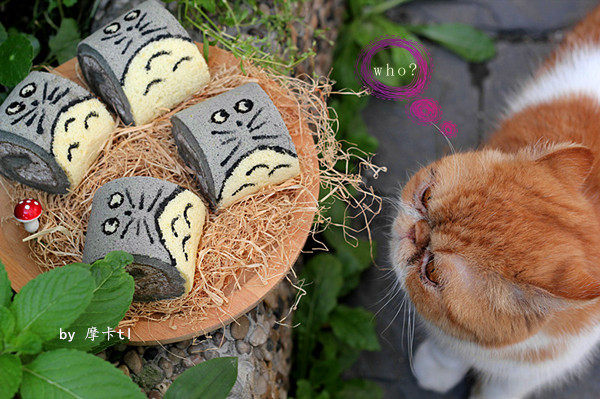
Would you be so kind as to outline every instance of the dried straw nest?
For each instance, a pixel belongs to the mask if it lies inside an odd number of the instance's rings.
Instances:
[[[257,82],[274,100],[292,136],[308,133],[313,136],[318,157],[318,166],[311,155],[298,151],[303,175],[275,187],[268,188],[242,202],[238,202],[217,215],[211,214],[206,224],[200,247],[193,289],[188,295],[175,300],[133,304],[120,326],[132,326],[138,319],[165,320],[176,313],[190,319],[203,318],[207,309],[222,307],[228,300],[228,292],[241,288],[250,275],[266,276],[274,255],[289,264],[296,261],[280,250],[281,239],[293,235],[294,220],[300,212],[316,211],[312,234],[330,222],[324,215],[324,198],[319,201],[312,196],[301,195],[318,183],[331,196],[342,199],[353,208],[352,214],[363,218],[368,230],[368,222],[379,210],[381,202],[372,190],[364,187],[360,174],[349,172],[349,162],[359,160],[359,170],[369,169],[376,175],[382,170],[371,163],[366,155],[357,150],[345,151],[335,137],[337,122],[334,111],[326,106],[326,98],[331,94],[331,86],[326,79],[306,80],[273,74],[257,67],[244,64],[244,69],[222,66],[211,69],[212,76],[209,84],[187,101],[155,121],[142,126],[128,127],[119,124],[80,186],[68,195],[58,196],[45,193],[1,179],[0,183],[13,201],[24,198],[38,198],[45,210],[40,220],[41,235],[29,242],[31,257],[44,270],[81,260],[87,223],[95,191],[106,182],[123,176],[152,176],[173,182],[197,192],[192,170],[182,163],[171,135],[170,116],[181,109],[249,82]],[[340,172],[339,165],[348,165],[345,172]]]

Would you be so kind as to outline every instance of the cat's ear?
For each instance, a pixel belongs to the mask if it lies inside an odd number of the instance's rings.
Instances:
[[[569,145],[554,149],[549,152],[545,153],[535,160],[536,163],[544,165],[550,169],[553,175],[557,177],[560,181],[571,183],[580,188],[584,183],[591,171],[594,160],[594,155],[587,147],[578,145]]]
[[[548,292],[554,296],[566,299],[581,300],[590,300],[600,297],[600,276],[591,274],[580,265],[574,262],[569,264],[563,264],[553,270],[547,270],[543,275],[532,278],[530,283]]]

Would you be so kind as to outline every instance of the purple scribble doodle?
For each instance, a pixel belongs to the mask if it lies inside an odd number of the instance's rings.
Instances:
[[[457,125],[450,121],[443,121],[440,126],[436,125],[441,119],[442,111],[438,103],[434,100],[426,98],[418,98],[426,89],[431,78],[432,68],[428,52],[420,43],[395,36],[388,35],[371,42],[366,48],[362,50],[355,64],[356,73],[362,84],[370,94],[382,99],[396,101],[407,101],[406,110],[408,117],[414,122],[420,125],[431,125],[447,138],[456,137],[458,130]],[[374,56],[379,52],[394,47],[405,49],[413,58],[417,68],[413,72],[413,78],[409,84],[397,87],[385,85],[374,77],[371,65]]]
[[[417,124],[425,126],[438,123],[442,115],[442,111],[437,101],[427,98],[423,98],[406,104],[406,113],[411,120]]]
[[[440,124],[439,128],[443,135],[444,134],[447,138],[452,138],[456,137],[456,134],[458,130],[457,125],[450,121],[445,121]]]
[[[356,71],[363,85],[370,90],[371,94],[377,97],[388,100],[406,100],[419,95],[427,88],[430,80],[432,71],[428,63],[429,55],[424,47],[418,42],[407,40],[394,36],[384,36],[384,37],[370,43],[366,48],[361,51],[355,65]],[[408,85],[398,87],[390,86],[384,84],[374,78],[371,68],[371,62],[376,53],[392,47],[396,47],[403,48],[411,54],[417,66],[416,71],[411,81]]]

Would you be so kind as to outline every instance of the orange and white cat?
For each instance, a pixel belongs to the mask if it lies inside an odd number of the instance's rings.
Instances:
[[[574,29],[550,59],[510,102],[508,113],[488,144],[479,150],[448,156],[422,169],[413,176],[402,191],[398,213],[393,226],[392,256],[396,273],[403,288],[420,314],[428,331],[428,337],[416,351],[413,367],[421,387],[441,392],[447,391],[460,381],[469,369],[474,369],[479,377],[470,398],[517,399],[544,388],[559,384],[586,367],[600,342],[600,7]]]

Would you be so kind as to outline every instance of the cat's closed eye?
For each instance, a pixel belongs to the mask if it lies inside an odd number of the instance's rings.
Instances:
[[[431,186],[426,186],[421,192],[417,199],[417,203],[416,206],[419,211],[423,214],[427,213],[428,207],[430,201],[432,196],[431,191]]]

